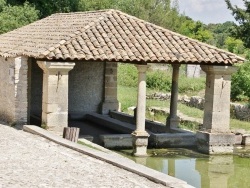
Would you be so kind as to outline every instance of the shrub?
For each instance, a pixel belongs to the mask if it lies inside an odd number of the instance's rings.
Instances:
[[[232,75],[232,81],[231,98],[232,100],[243,101],[249,101],[250,97],[250,62],[247,62],[242,65],[241,65],[236,73]]]
[[[134,65],[128,64],[119,63],[118,66],[118,85],[126,86],[131,87],[136,87],[137,85],[138,76],[137,69]]]
[[[172,79],[171,75],[166,73],[167,72],[160,71],[156,70],[158,71],[151,71],[147,73],[147,88],[154,89],[162,91],[170,92],[171,90],[171,79]]]
[[[188,78],[184,75],[180,75],[179,82],[179,91],[180,93],[193,92],[197,92],[202,90],[205,89],[205,77],[195,78]]]
[[[159,71],[161,70],[153,71],[147,71],[147,88],[160,91],[167,92],[171,92],[172,74],[171,68],[169,68],[169,71]],[[138,73],[136,68],[134,65],[126,64],[122,64],[120,63],[118,67],[118,84],[123,86],[132,87],[137,87]],[[180,68],[179,88],[179,92],[181,93],[192,92],[196,92],[201,90],[205,88],[205,78],[187,78],[185,75],[185,71],[181,70]]]

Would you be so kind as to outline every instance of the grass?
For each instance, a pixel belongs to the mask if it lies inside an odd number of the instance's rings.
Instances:
[[[129,113],[128,108],[132,106],[136,106],[137,102],[137,88],[133,87],[121,86],[122,85],[118,86],[118,99],[120,103],[121,101],[121,108],[122,112],[127,113]],[[183,104],[179,103],[178,106],[178,110],[182,113],[188,116],[196,118],[203,118],[203,111],[192,107],[187,106]],[[250,131],[250,122],[241,121],[236,119],[231,119],[230,122],[230,128],[233,129],[245,129],[246,131]],[[169,108],[170,106],[170,100],[164,101],[149,99],[147,99],[146,108],[150,107],[155,106],[153,107]],[[153,117],[148,111],[146,114],[147,119],[152,120],[158,121],[164,123],[166,122],[166,115],[162,114],[155,114]],[[199,125],[186,122],[182,122],[180,126],[180,127],[194,131],[194,130],[198,128],[198,126]],[[151,94],[155,92],[157,90],[147,89],[147,94]],[[130,114],[132,113],[131,111]]]
[[[250,131],[250,122],[242,121],[235,119],[230,119],[230,125],[231,129],[235,129],[233,130],[240,129],[245,129],[246,131]]]
[[[178,106],[178,110],[184,114],[191,117],[198,118],[203,118],[203,111],[199,109],[192,107],[187,106],[184,104],[180,104],[179,102]]]
[[[128,107],[135,106],[136,106],[137,102],[137,88],[131,87],[122,86],[118,86],[118,99],[121,104],[121,111],[126,113],[127,111],[128,113]]]

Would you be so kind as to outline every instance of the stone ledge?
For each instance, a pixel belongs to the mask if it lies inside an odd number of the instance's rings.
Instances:
[[[100,135],[100,138],[102,142],[104,147],[106,148],[113,149],[118,149],[120,148],[125,149],[123,148],[131,149],[133,147],[132,144],[132,135],[130,134],[114,134],[110,135]]]
[[[151,145],[149,146],[157,148],[175,147],[195,147],[196,145],[195,133],[165,133],[163,134],[152,134],[150,138],[150,141],[153,140],[153,142],[149,142],[154,144],[153,146]]]
[[[118,167],[139,175],[148,179],[154,182],[162,184],[168,187],[189,188],[194,187],[188,184],[184,181],[167,175],[144,166],[136,163],[111,151],[105,152],[100,151],[72,142],[69,141],[53,134],[39,127],[32,125],[25,125],[23,128],[24,131],[41,136],[49,140],[61,145],[79,152],[92,157],[106,162]]]

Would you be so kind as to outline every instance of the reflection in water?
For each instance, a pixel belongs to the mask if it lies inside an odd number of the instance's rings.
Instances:
[[[158,154],[158,150],[149,150],[149,153],[153,153],[153,156],[145,158],[139,158],[133,157],[126,155],[128,157],[141,164],[156,170],[183,180],[187,182],[191,185],[198,188],[227,188],[250,187],[250,158],[243,158],[237,155],[211,156],[209,157],[205,155],[199,154],[189,150],[181,149],[166,149],[160,150]],[[128,152],[123,151],[123,154]]]
[[[223,188],[227,188],[228,186],[228,181],[229,177],[233,175],[234,171],[233,157],[232,155],[229,155],[225,156],[210,156],[208,160],[200,159],[196,159],[196,170],[200,173],[201,177],[201,187],[210,188],[218,187]]]

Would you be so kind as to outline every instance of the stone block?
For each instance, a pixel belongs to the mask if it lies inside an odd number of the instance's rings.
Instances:
[[[55,127],[67,127],[68,125],[68,113],[66,112],[64,113],[52,113],[46,114],[46,120],[45,122],[50,130],[52,128]]]
[[[243,138],[241,134],[237,134],[239,135],[235,135],[235,143],[233,144],[237,145],[241,145],[243,140]]]
[[[173,147],[192,147],[196,146],[196,142],[195,135],[194,133],[163,133],[159,134],[151,134],[150,139],[151,140],[153,140],[153,144],[152,147],[160,148]]]
[[[117,82],[113,81],[111,82],[106,82],[105,84],[105,88],[116,88],[117,86]]]
[[[245,145],[250,145],[250,134],[244,134],[242,137],[242,144]]]
[[[101,135],[100,138],[104,147],[107,148],[112,149],[116,149],[123,148],[121,149],[128,148],[132,148],[132,138],[131,134],[113,134],[111,135]]]
[[[196,133],[196,137],[197,147],[199,151],[208,154],[228,154],[233,153],[233,146],[235,142],[235,135],[231,133],[211,133],[203,131],[199,131]]]
[[[116,87],[112,88],[106,87],[105,90],[105,96],[112,96],[117,97],[117,88]]]
[[[147,152],[148,140],[148,134],[146,133],[147,132],[143,133],[143,136],[136,135],[138,134],[134,132],[133,134],[132,132],[132,141],[133,149],[133,153],[135,156],[142,157],[147,156]]]

